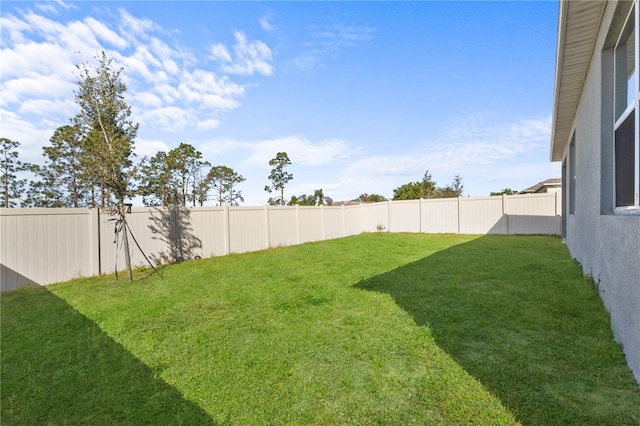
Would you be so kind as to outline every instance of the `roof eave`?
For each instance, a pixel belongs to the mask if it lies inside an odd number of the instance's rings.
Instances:
[[[556,55],[556,64],[554,86],[554,102],[550,154],[551,161],[560,161],[564,158],[577,108],[593,53],[601,21],[607,1],[593,1],[561,0],[559,7],[558,30],[558,41]]]

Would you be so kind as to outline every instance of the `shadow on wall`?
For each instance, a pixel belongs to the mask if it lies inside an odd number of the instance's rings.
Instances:
[[[44,287],[30,287],[2,296],[2,358],[1,363],[2,385],[1,403],[3,424],[185,424],[214,425],[214,421],[198,406],[184,398],[181,393],[160,378],[161,369],[152,370],[106,334],[94,323]]]
[[[38,285],[38,283],[27,277],[0,263],[0,291],[11,290],[23,286]]]
[[[637,424],[638,417],[631,419],[620,413],[634,413],[638,405],[626,406],[624,411],[614,405],[595,404],[586,412],[577,412],[575,407],[584,407],[584,400],[596,401],[605,393],[611,401],[626,401],[618,404],[640,404],[640,397],[632,375],[612,335],[608,314],[601,303],[596,289],[586,283],[581,271],[568,254],[560,238],[529,236],[503,236],[491,235],[452,247],[384,274],[373,277],[358,284],[357,288],[389,294],[401,308],[410,314],[419,326],[428,326],[437,344],[470,374],[501,400],[522,424]]]
[[[151,260],[157,265],[161,265],[179,262],[192,259],[199,255],[202,248],[202,241],[193,234],[193,228],[191,224],[191,214],[188,208],[177,206],[165,208],[157,208],[151,212],[149,229],[151,230],[154,240],[163,241],[168,249],[150,255]]]
[[[524,215],[503,214],[497,222],[492,226],[490,230],[481,233],[497,235],[561,235],[561,216]],[[461,232],[464,233],[475,233],[480,231],[472,229],[471,232]]]

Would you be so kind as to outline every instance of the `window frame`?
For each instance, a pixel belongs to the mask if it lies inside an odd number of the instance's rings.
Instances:
[[[638,4],[638,0],[634,0],[615,45],[614,50],[614,102],[613,145],[613,205],[615,213],[623,213],[640,212],[640,69],[640,57],[639,53],[640,37],[639,25],[640,19],[640,8]],[[631,158],[633,162],[631,181],[623,180],[626,176],[618,177],[619,168],[615,161],[618,156],[617,131],[629,124],[628,120],[633,114],[633,147],[634,153]],[[634,88],[634,94],[632,102],[628,101],[628,78],[627,44],[633,34],[634,52],[634,66],[632,75]],[[618,191],[620,184],[619,179],[627,185],[631,184],[632,196],[633,200],[631,204],[618,205]],[[633,25],[629,22],[633,18]]]
[[[576,167],[576,140],[575,133],[574,131],[569,147],[569,152],[567,172],[568,183],[569,203],[568,213],[571,215],[574,215],[576,211],[576,181],[577,174]]]

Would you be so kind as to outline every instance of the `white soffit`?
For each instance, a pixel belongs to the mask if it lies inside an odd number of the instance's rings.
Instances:
[[[599,30],[601,21],[607,1],[593,0],[560,0],[556,62],[553,119],[552,125],[551,161],[561,161],[569,141],[571,129]]]

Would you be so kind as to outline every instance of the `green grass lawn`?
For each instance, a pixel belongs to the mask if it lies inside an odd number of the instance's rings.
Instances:
[[[640,390],[611,334],[608,316],[592,283],[585,279],[558,237],[536,237],[391,234],[381,233],[188,262],[163,268],[164,279],[154,275],[131,282],[104,276],[3,293],[1,297],[1,419],[3,425],[54,424],[239,424],[368,424],[399,425],[421,424],[640,425]]]

